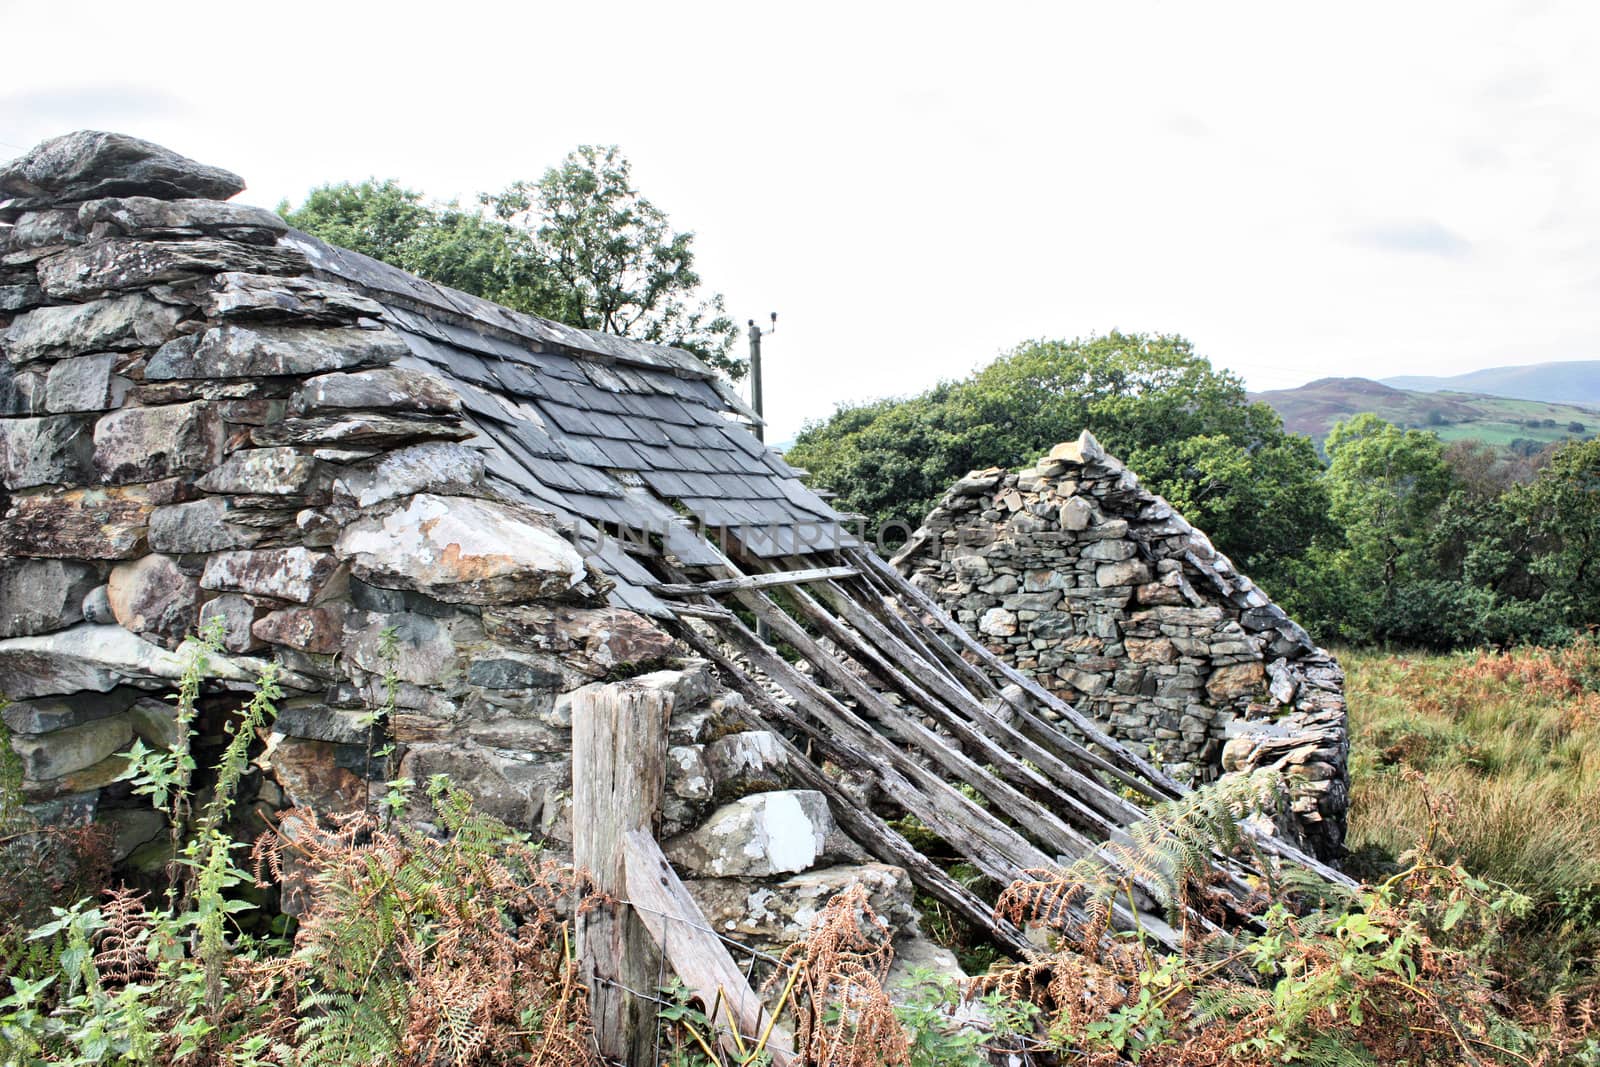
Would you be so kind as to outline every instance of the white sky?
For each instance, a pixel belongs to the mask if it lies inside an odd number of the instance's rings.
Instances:
[[[844,401],[907,393],[970,370],[1027,337],[1069,337],[1112,328],[1179,332],[1260,390],[1332,375],[1452,374],[1486,365],[1600,357],[1600,5],[1589,3],[1196,3],[1092,0],[1080,3],[546,3],[314,4],[106,5],[0,0],[0,158],[69,129],[96,127],[140,135],[247,177],[245,200],[269,206],[325,181],[391,176],[442,199],[536,177],[579,142],[620,143],[644,192],[696,237],[701,273],[741,322],[777,309],[781,328],[766,348],[771,441]]]

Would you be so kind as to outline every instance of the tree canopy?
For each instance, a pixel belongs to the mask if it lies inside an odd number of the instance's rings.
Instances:
[[[1266,405],[1250,401],[1238,376],[1214,369],[1182,336],[1114,333],[1075,340],[1040,340],[1023,343],[964,381],[943,383],[916,397],[845,407],[802,431],[788,457],[876,524],[895,521],[916,525],[954,480],[975,467],[1021,467],[1087,428],[1214,538],[1241,566],[1265,577],[1281,559],[1301,554],[1327,523],[1325,496],[1317,477],[1318,462],[1308,439],[1285,434],[1279,417]]]
[[[325,185],[312,190],[300,206],[280,205],[279,211],[291,225],[333,243],[390,263],[421,276],[516,309],[572,325],[684,348],[736,380],[746,372],[745,361],[731,354],[738,331],[719,294],[705,293],[694,265],[693,232],[673,230],[668,217],[633,186],[630,163],[617,147],[581,146],[536,181],[518,181],[500,192],[481,194],[476,207],[434,203],[392,179]]]

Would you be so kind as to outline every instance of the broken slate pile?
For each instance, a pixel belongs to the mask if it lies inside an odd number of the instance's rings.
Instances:
[[[753,498],[770,491],[774,519],[832,516],[745,428],[725,418],[711,372],[684,353],[601,337],[509,312],[292,233],[274,213],[228,201],[245,186],[237,176],[128,136],[85,131],[49,141],[0,169],[0,382],[0,696],[32,810],[50,820],[98,819],[113,829],[118,862],[159,866],[165,836],[163,820],[119,778],[134,740],[166,748],[177,736],[171,696],[202,630],[216,634],[195,744],[220,740],[227,715],[270,661],[285,692],[248,785],[257,815],[296,805],[332,815],[371,803],[389,778],[447,775],[489,812],[561,849],[570,842],[572,694],[594,684],[652,685],[672,695],[670,778],[658,836],[719,929],[772,946],[792,939],[831,892],[862,880],[882,913],[914,932],[909,883],[902,869],[875,864],[836,826],[821,794],[791,787],[781,741],[740,716],[742,701],[663,629],[641,571],[613,541],[599,548],[574,537],[573,518],[674,513],[638,487],[597,473],[659,453],[651,477],[691,484],[670,466],[700,464],[695,444],[714,457],[692,484],[710,494],[724,475]],[[381,742],[395,745],[392,764],[374,756],[367,715],[394,694]],[[536,395],[585,432],[566,433],[532,404]],[[632,411],[630,447],[600,425]],[[663,531],[689,552],[683,528]],[[557,463],[570,452],[593,467]]]
[[[975,470],[952,486],[894,562],[905,574],[1007,661],[1105,725],[1113,736],[1156,755],[1172,776],[1198,783],[1228,773],[1273,766],[1284,774],[1290,798],[1285,828],[1325,859],[1340,856],[1348,797],[1346,710],[1342,672],[1336,662],[1166,501],[1140,486],[1138,478],[1085,431],[1078,441],[1060,444],[1029,470]]]

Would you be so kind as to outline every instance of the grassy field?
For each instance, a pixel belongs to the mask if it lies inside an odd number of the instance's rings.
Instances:
[[[1521,972],[1506,977],[1533,988],[1568,991],[1594,986],[1600,952],[1600,643],[1590,640],[1563,650],[1522,649],[1504,653],[1413,655],[1345,651],[1340,657],[1347,672],[1352,736],[1351,869],[1358,877],[1382,876],[1406,850],[1431,839],[1434,853],[1529,894],[1535,902],[1506,958]]]

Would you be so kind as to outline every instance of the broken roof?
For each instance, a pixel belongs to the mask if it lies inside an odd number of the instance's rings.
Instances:
[[[317,274],[356,288],[382,305],[387,322],[404,338],[415,359],[451,382],[486,453],[487,471],[500,491],[570,522],[582,546],[617,585],[610,596],[619,605],[663,618],[673,611],[649,590],[657,580],[630,555],[653,543],[688,567],[715,565],[723,559],[702,537],[707,531],[734,530],[745,549],[762,557],[799,556],[855,545],[843,518],[801,482],[796,472],[751,432],[757,417],[711,368],[684,350],[566,326],[427,281],[366,256],[293,230],[282,240],[307,255]]]

